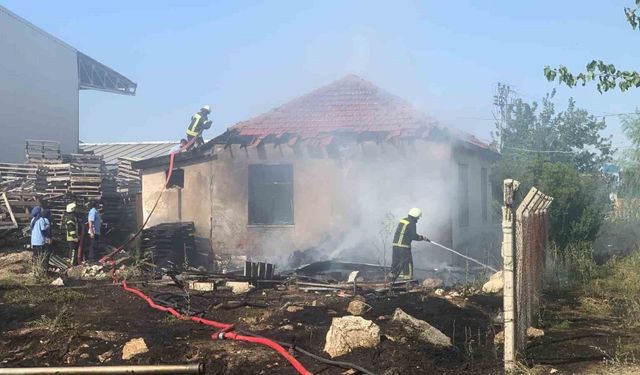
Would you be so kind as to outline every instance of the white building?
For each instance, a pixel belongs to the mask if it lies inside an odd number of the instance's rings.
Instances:
[[[0,162],[23,162],[25,158],[25,139],[51,140],[60,142],[62,153],[78,152],[79,139],[79,90],[91,89],[129,95],[135,95],[137,84],[37,27],[0,5]]]

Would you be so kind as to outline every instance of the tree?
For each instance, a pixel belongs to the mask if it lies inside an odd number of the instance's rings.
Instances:
[[[561,161],[573,164],[581,172],[596,172],[601,164],[611,159],[612,152],[611,137],[602,137],[599,133],[607,127],[605,121],[589,114],[586,110],[577,108],[574,99],[570,98],[564,111],[557,112],[553,101],[555,90],[543,97],[541,107],[537,102],[527,103],[520,98],[514,97],[515,93],[504,85],[498,85],[504,89],[499,89],[494,99],[495,114],[500,114],[500,118],[496,120],[496,130],[493,134],[494,141],[499,140],[503,158],[528,159],[532,157],[539,158],[543,156],[548,160],[555,162]]]
[[[579,84],[584,86],[589,82],[597,80],[597,88],[600,93],[608,91],[618,86],[621,91],[625,91],[631,88],[636,88],[640,87],[640,73],[633,70],[619,70],[612,64],[603,62],[602,60],[593,60],[586,65],[586,71],[578,74],[571,73],[565,66],[561,65],[555,69],[547,65],[544,69],[544,74],[548,81],[553,81],[557,78],[559,83],[563,83],[570,87],[574,87]],[[640,30],[640,0],[635,0],[635,8],[624,8],[627,21],[634,30]]]
[[[623,152],[621,163],[623,168],[621,181],[620,192],[622,195],[635,198],[640,197],[640,111],[636,109],[634,114],[621,116],[622,129],[625,135],[631,142],[632,146]]]
[[[554,198],[550,213],[551,239],[562,249],[573,243],[595,241],[602,222],[604,211],[608,203],[606,184],[599,170],[601,164],[611,160],[611,138],[599,134],[605,127],[605,122],[591,115],[585,110],[577,108],[574,99],[569,99],[565,110],[558,112],[553,101],[553,92],[545,96],[540,103],[526,103],[507,88],[497,91],[494,103],[498,107],[494,112],[503,115],[496,123],[496,131],[493,135],[494,140],[500,139],[502,147],[502,157],[498,163],[493,181],[496,186],[505,178],[515,178],[521,182],[521,191],[526,192],[531,186],[535,186]]]

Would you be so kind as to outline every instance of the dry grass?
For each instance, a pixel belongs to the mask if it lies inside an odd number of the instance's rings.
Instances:
[[[73,314],[71,305],[64,303],[66,304],[59,305],[56,311],[56,315],[52,318],[43,315],[38,319],[28,323],[28,326],[33,328],[55,330],[65,328],[70,326],[73,320]]]

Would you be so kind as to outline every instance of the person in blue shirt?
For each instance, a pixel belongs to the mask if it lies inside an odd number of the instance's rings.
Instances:
[[[31,227],[31,246],[33,250],[32,259],[44,276],[48,270],[49,261],[52,251],[51,245],[49,247],[50,239],[50,222],[42,213],[42,209],[37,209],[32,212]]]
[[[93,201],[89,204],[91,208],[88,214],[89,234],[91,240],[88,258],[89,261],[96,261],[97,259],[99,242],[101,233],[101,217],[100,213],[97,208],[99,205],[99,201]]]

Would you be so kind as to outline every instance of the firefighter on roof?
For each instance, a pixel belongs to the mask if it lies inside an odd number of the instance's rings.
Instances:
[[[191,121],[188,128],[186,132],[187,136],[187,140],[190,148],[194,147],[194,141],[196,147],[201,146],[204,142],[202,135],[205,129],[210,129],[212,122],[207,118],[211,111],[209,105],[205,105],[196,113],[191,117]],[[192,140],[195,138],[195,141]]]

